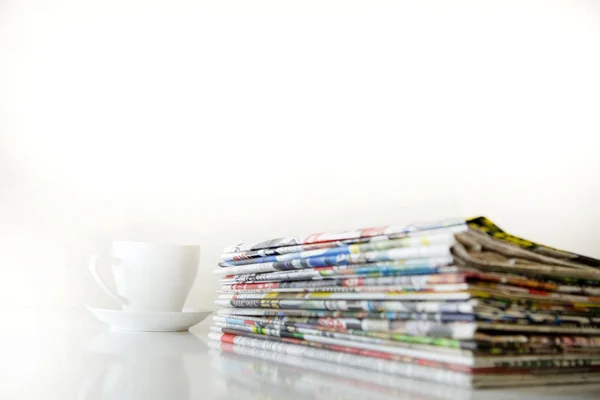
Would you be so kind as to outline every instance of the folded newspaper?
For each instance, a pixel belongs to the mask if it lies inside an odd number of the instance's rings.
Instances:
[[[548,247],[508,234],[484,216],[471,219],[397,225],[334,233],[323,233],[275,239],[256,243],[240,243],[225,249],[215,274],[220,276],[221,293],[215,303],[222,307],[214,317],[211,338],[221,343],[222,350],[247,355],[260,349],[266,359],[271,354],[282,354],[372,370],[378,373],[425,379],[469,388],[516,385],[579,383],[600,381],[600,260]]]

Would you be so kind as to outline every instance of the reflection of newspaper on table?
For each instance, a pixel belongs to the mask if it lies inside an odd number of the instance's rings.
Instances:
[[[258,380],[266,383],[268,394],[274,385],[284,386],[286,392],[300,393],[303,398],[311,398],[315,396],[320,399],[324,396],[331,397],[333,391],[335,396],[341,398],[372,399],[397,399],[416,394],[420,400],[433,399],[446,400],[469,399],[472,392],[458,388],[435,384],[424,385],[420,382],[395,375],[380,373],[360,368],[269,351],[238,346],[228,343],[209,341],[211,360],[211,366],[219,370],[228,379],[250,379],[249,385],[255,385]],[[265,398],[265,393],[259,392],[260,399]]]
[[[554,370],[552,374],[538,374],[524,370],[520,374],[504,373],[501,369],[496,373],[474,374],[457,371],[453,369],[444,369],[431,366],[399,362],[373,357],[368,357],[342,352],[287,343],[283,343],[235,335],[211,332],[209,338],[220,343],[219,348],[245,355],[275,359],[280,357],[291,356],[298,357],[302,359],[311,359],[354,367],[402,377],[423,379],[449,385],[467,388],[530,385],[537,385],[545,383],[592,382],[600,382],[600,374],[581,368],[577,374],[561,374]]]

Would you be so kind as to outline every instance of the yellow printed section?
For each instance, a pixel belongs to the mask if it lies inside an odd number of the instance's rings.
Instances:
[[[310,298],[318,298],[329,297],[334,293],[332,292],[313,292],[307,297]]]
[[[360,253],[360,246],[358,244],[354,244],[349,246],[348,247],[349,252],[353,254]]]
[[[469,219],[467,222],[469,226],[485,232],[494,237],[517,245],[524,248],[545,247],[556,251],[563,252],[562,250],[557,249],[530,241],[510,234],[504,231],[487,218],[482,216]]]
[[[279,300],[260,300],[260,306],[263,308],[275,308],[280,309]]]
[[[483,291],[481,291],[470,289],[466,291],[473,296],[481,298],[491,298],[490,293]]]
[[[573,303],[572,303],[574,307],[581,308],[600,308],[600,303],[585,303],[575,302]]]
[[[574,253],[558,249],[544,245],[509,234],[496,225],[486,217],[478,216],[466,220],[469,227],[482,231],[495,238],[503,241],[507,243],[513,244],[525,249],[540,253],[542,249],[553,252],[555,257],[562,258],[569,261],[579,263],[593,267],[600,268],[600,260]]]

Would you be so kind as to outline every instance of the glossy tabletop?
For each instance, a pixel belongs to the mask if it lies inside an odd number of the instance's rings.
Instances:
[[[210,318],[184,333],[140,333],[111,331],[84,309],[61,312],[5,309],[0,337],[0,399],[170,399],[259,399],[272,398],[291,399],[484,399],[600,399],[600,385],[553,386],[470,391],[413,380],[383,379],[376,385],[372,378],[378,379],[378,375],[348,377],[342,369],[326,364],[294,364],[226,353],[213,348],[207,338],[210,324]]]

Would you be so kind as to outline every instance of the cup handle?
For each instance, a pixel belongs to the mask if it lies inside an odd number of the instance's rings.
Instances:
[[[125,305],[128,303],[127,299],[117,293],[107,285],[98,273],[98,269],[99,263],[102,259],[108,259],[111,263],[116,265],[120,264],[120,260],[117,258],[110,255],[104,254],[96,254],[91,256],[89,262],[89,269],[94,279],[104,291],[110,295],[113,298],[123,305]]]

